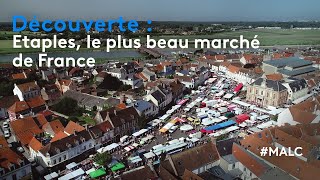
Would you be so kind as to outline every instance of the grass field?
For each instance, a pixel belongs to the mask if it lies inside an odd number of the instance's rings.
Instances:
[[[253,30],[245,30],[230,32],[226,32],[218,33],[211,35],[189,35],[181,36],[183,35],[175,36],[163,36],[153,37],[154,39],[158,39],[162,38],[167,40],[170,39],[189,39],[190,42],[197,38],[200,39],[223,39],[223,38],[227,39],[231,39],[236,38],[237,40],[241,34],[247,39],[253,39],[255,35],[259,35],[257,39],[260,41],[260,46],[287,45],[320,45],[320,30],[293,30],[289,29],[273,30],[259,30],[255,29]],[[145,38],[142,38],[142,41],[145,41]]]
[[[289,29],[271,30],[261,29],[257,30],[256,28],[252,30],[245,30],[230,32],[226,32],[218,33],[210,35],[184,35],[186,36],[180,35],[176,36],[172,35],[164,36],[153,36],[152,39],[160,39],[160,38],[168,40],[169,39],[189,39],[189,41],[193,41],[195,39],[216,39],[214,38],[223,39],[231,39],[236,38],[237,40],[241,34],[247,39],[253,39],[255,35],[259,35],[257,39],[260,41],[260,46],[288,45],[320,45],[320,30],[297,30]],[[13,49],[12,47],[13,45],[12,40],[0,40],[0,54],[19,53],[19,52],[23,53],[32,52],[39,52],[39,49]],[[0,31],[0,37],[7,36],[12,36],[15,32]],[[48,52],[53,51],[75,51],[72,49],[48,49]],[[26,31],[21,34],[27,35],[32,33]],[[141,42],[145,42],[146,37],[141,37]],[[85,48],[81,50],[86,50]]]

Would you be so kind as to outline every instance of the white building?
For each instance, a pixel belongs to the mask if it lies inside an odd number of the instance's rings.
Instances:
[[[149,93],[145,98],[146,101],[150,101],[154,104],[159,108],[159,110],[163,109],[172,102],[172,98],[173,99],[171,90],[170,86],[166,86],[165,84],[161,84],[156,87],[151,91]]]
[[[32,175],[31,169],[31,165],[28,160],[27,160],[23,157],[12,150],[7,143],[3,143],[1,144],[0,153],[1,162],[0,165],[0,179],[3,180],[16,180],[25,178],[27,179],[31,179],[31,173]],[[6,141],[2,135],[1,139],[2,138],[1,142],[6,142]]]
[[[303,79],[297,79],[291,80],[293,79],[288,79],[287,82],[283,83],[283,84],[288,90],[288,100],[290,100],[292,102],[298,99],[307,95],[309,90],[307,82]]]
[[[22,84],[16,85],[18,84],[14,84],[13,94],[17,96],[18,96],[19,100],[22,101],[27,100],[34,97],[41,95],[41,90],[39,86],[38,86],[36,81],[32,82],[30,82]]]
[[[137,111],[140,116],[143,115],[145,115],[147,117],[152,117],[158,114],[159,110],[159,109],[156,105],[151,102],[153,101],[148,101],[150,102],[143,100],[139,100],[135,102],[134,103],[134,107]]]
[[[292,106],[288,108],[279,114],[277,122],[278,126],[281,126],[287,123],[292,125],[301,124],[319,123],[320,121],[320,96],[316,96],[318,97],[312,97],[303,102],[300,103]]]
[[[87,151],[93,149],[95,146],[95,142],[88,130],[82,130],[84,131],[76,132],[76,133],[69,136],[56,141],[50,143],[46,145],[39,150],[35,150],[36,153],[32,153],[33,157],[30,158],[32,158],[36,161],[41,164],[45,167],[53,167],[61,163],[76,157],[80,156]]]

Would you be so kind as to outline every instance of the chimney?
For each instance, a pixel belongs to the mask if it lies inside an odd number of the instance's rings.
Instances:
[[[314,109],[314,114],[316,114],[317,108],[317,104],[315,104]]]
[[[116,117],[117,113],[116,108],[114,111],[114,114]]]

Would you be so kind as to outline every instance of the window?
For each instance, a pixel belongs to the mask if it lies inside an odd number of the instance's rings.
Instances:
[[[26,170],[24,168],[22,171],[22,176],[26,176],[27,174]]]
[[[56,158],[53,162],[53,165],[56,164]]]
[[[17,180],[17,178],[16,174],[13,174],[12,177],[13,180]]]
[[[64,160],[68,159],[67,158],[65,154],[64,156]]]
[[[262,138],[262,137],[261,133],[258,133],[258,137],[261,138]]]
[[[59,162],[63,161],[62,160],[61,156],[60,158],[59,156]]]
[[[235,164],[232,164],[232,169],[235,169]]]

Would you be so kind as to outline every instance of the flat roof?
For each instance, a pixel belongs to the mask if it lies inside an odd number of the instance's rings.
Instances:
[[[289,58],[284,58],[276,60],[272,60],[264,61],[263,63],[276,67],[283,67],[287,66],[290,67],[295,68],[308,65],[310,65],[314,64],[310,61],[306,61],[308,60],[301,59],[297,57],[291,57]]]

